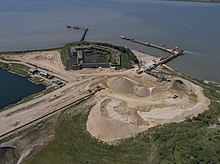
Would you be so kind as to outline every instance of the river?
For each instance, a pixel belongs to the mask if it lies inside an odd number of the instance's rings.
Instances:
[[[27,78],[16,75],[11,73],[4,69],[0,69],[0,79],[1,77],[0,84],[0,109],[1,109],[8,105],[13,104],[17,102],[23,98],[33,94],[41,91],[45,89],[46,87],[43,85],[37,85],[29,81],[28,80]]]
[[[86,39],[90,41],[98,41],[109,42],[123,45],[140,50],[153,55],[160,56],[165,54],[159,51],[152,49],[143,47],[120,39],[121,34],[143,41],[158,44],[164,44],[173,47],[178,46],[186,51],[186,55],[172,61],[169,65],[175,69],[184,73],[195,77],[201,79],[211,80],[220,82],[220,67],[219,63],[220,59],[220,18],[220,4],[199,3],[173,2],[154,0],[81,0],[40,0],[36,1],[32,0],[0,0],[0,51],[24,50],[31,49],[39,49],[59,46],[66,42],[75,41],[80,39],[82,32],[75,30],[68,30],[65,25],[75,25],[90,28]]]

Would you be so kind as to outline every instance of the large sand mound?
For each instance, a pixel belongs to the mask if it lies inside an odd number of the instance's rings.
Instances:
[[[108,87],[109,87],[114,91],[121,93],[128,94],[132,94],[134,93],[134,89],[138,84],[134,81],[128,78],[123,76],[122,77],[116,76],[118,77],[113,77],[108,80],[107,83]]]
[[[105,99],[101,104],[100,112],[101,116],[112,119],[121,121],[127,123],[131,123],[136,124],[136,120],[135,119],[132,115],[129,109],[128,108],[127,103],[123,101],[116,99]]]
[[[117,77],[113,77],[109,79],[108,79],[107,83],[108,87],[112,89],[115,93],[116,92],[124,94],[132,94],[141,97],[146,97],[150,95],[150,90],[147,88],[142,86],[137,82],[127,77],[121,76],[115,76]]]
[[[189,92],[189,88],[186,84],[185,85],[183,81],[179,80],[175,80],[172,84],[170,88],[168,89],[173,89],[181,92],[188,93]]]
[[[152,88],[151,91],[151,95],[155,95],[160,94],[163,92],[165,92],[160,88]]]
[[[102,100],[95,106],[94,106],[90,112],[87,123],[87,129],[90,133],[93,136],[104,141],[109,142],[119,139],[129,137],[139,132],[146,130],[148,127],[144,126],[140,128],[137,124],[137,118],[133,115],[132,114],[127,105],[127,103],[120,100],[109,98],[106,99]]]
[[[137,96],[144,97],[146,97],[150,95],[150,90],[148,88],[144,87],[141,87],[137,88],[135,92]]]

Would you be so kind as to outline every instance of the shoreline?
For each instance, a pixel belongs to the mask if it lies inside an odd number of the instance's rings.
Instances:
[[[38,52],[47,51],[60,50],[63,46],[58,47],[60,46],[56,47],[42,49],[37,49],[23,50],[8,51],[0,51],[0,56],[3,55],[18,54],[25,53]]]
[[[40,49],[22,50],[8,51],[4,51],[0,52],[0,58],[1,56],[2,55],[9,55],[13,54],[18,55],[26,53],[40,52],[55,51],[60,51],[64,46],[64,45],[62,46],[54,47],[50,48]],[[138,50],[131,49],[128,47],[125,48],[128,48],[132,51],[136,51],[136,52],[144,54],[148,56],[153,59],[157,59],[160,58],[153,55],[146,54]],[[203,79],[199,79],[197,80],[206,81],[210,83],[215,83],[220,85],[220,83],[216,81],[212,80]],[[163,66],[172,71],[176,71],[170,67],[166,65],[163,65]],[[69,43],[64,43],[67,44],[76,43],[74,42],[67,42]],[[123,46],[123,47],[125,46],[118,44],[120,45],[112,44],[118,46]],[[90,42],[93,43],[103,43],[101,42]],[[144,58],[144,56],[140,56],[142,58]],[[17,60],[18,63],[21,60]],[[191,75],[190,78],[193,78]],[[138,57],[140,55],[136,56]],[[171,0],[166,0],[169,1]],[[16,62],[15,59],[14,61]],[[106,43],[105,41],[104,43]],[[0,59],[1,61],[1,57]],[[9,60],[8,62],[10,62]],[[46,69],[45,67],[44,69]],[[12,73],[14,73],[13,71]]]

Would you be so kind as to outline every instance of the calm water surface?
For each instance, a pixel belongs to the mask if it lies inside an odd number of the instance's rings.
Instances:
[[[168,45],[173,47],[177,46],[185,50],[187,55],[181,57],[170,63],[172,67],[182,72],[196,77],[202,79],[214,80],[220,82],[220,18],[220,4],[195,3],[175,2],[164,2],[156,0],[92,0],[40,0],[36,1],[32,0],[0,0],[0,51],[22,50],[31,49],[39,49],[59,46],[66,42],[79,40],[81,35],[81,31],[67,30],[65,25],[77,25],[90,28],[89,32],[87,36],[87,40],[94,41],[102,41],[120,44],[146,52],[157,56],[166,55],[164,53],[121,40],[120,35],[130,36],[143,41]]]
[[[3,69],[0,69],[0,109],[10,104],[16,103],[17,102],[23,98],[33,94],[41,91],[45,89],[45,86],[41,85],[37,85],[32,83],[25,78],[11,73]]]

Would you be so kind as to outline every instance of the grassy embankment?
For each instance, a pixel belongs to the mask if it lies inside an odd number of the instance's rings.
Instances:
[[[6,69],[7,70],[12,73],[16,74],[20,76],[26,77],[32,82],[36,84],[40,84],[47,85],[45,84],[43,79],[39,77],[30,77],[29,71],[29,67],[26,66],[21,64],[15,63],[9,63],[11,64],[5,63],[1,63],[0,61],[0,68]],[[8,60],[6,61],[10,61],[12,60]]]
[[[53,48],[41,49],[35,49],[31,50],[19,51],[12,51],[0,52],[0,55],[17,55],[27,53],[37,52],[52,51],[59,50],[62,48],[60,47],[55,47],[57,48]]]
[[[52,164],[59,163],[191,163],[220,163],[220,127],[214,128],[210,128],[211,125],[219,125],[220,109],[220,104],[214,101],[212,101],[209,107],[210,109],[197,117],[192,118],[180,123],[172,123],[161,126],[154,127],[147,131],[139,134],[135,137],[123,140],[116,146],[109,146],[91,137],[86,130],[86,123],[88,114],[79,114],[75,116],[68,116],[63,119],[60,119],[56,126],[55,133],[55,139],[48,145],[28,158],[24,163],[54,163]],[[204,90],[205,95],[210,98],[216,100],[220,100],[220,94],[213,89],[211,85],[206,85]],[[202,85],[205,85],[201,82],[197,81]]]
[[[67,67],[67,63],[66,59],[67,57],[70,53],[70,47],[73,46],[91,45],[92,44],[102,46],[108,47],[116,50],[120,52],[120,62],[121,60],[120,66],[121,64],[120,68],[128,68],[126,69],[132,68],[134,63],[138,63],[138,59],[136,57],[130,49],[124,47],[111,44],[107,43],[103,43],[89,42],[76,42],[72,43],[69,43],[65,44],[63,48],[61,48],[61,58],[65,67]]]
[[[11,72],[24,77],[29,76],[28,70],[29,68],[27,66],[20,64],[15,63],[11,64],[7,64],[3,63],[0,62],[0,68],[6,69],[7,70]]]

